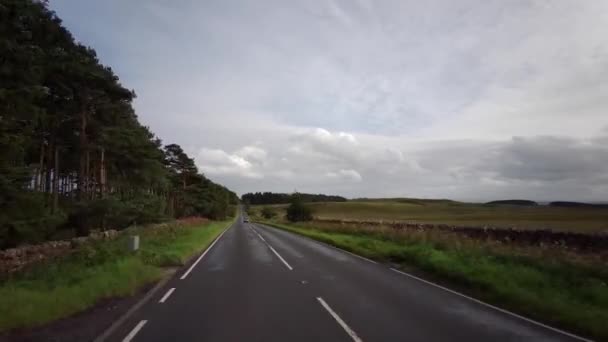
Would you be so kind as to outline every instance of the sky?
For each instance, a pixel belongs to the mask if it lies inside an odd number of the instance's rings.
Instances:
[[[353,197],[418,197],[481,201],[516,198],[542,200],[608,201],[608,1],[602,0],[457,0],[385,0],[303,0],[299,1],[163,0],[50,0],[50,5],[78,40],[94,48],[103,63],[112,67],[126,87],[138,93],[134,105],[141,122],[151,128],[166,144],[179,143],[195,160],[201,172],[240,194],[259,191],[327,193]]]

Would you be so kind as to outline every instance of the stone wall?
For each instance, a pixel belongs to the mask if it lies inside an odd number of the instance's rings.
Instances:
[[[74,251],[78,246],[91,241],[113,239],[118,236],[118,231],[114,230],[99,232],[92,232],[89,236],[73,238],[69,240],[49,241],[35,245],[25,245],[1,251],[0,252],[0,274],[7,273],[12,273],[22,269],[27,266],[37,262],[56,257],[66,255]]]
[[[608,234],[603,233],[597,234],[588,234],[547,230],[540,230],[509,228],[502,228],[486,226],[482,227],[458,226],[443,224],[433,224],[402,222],[370,221],[343,220],[327,219],[318,219],[315,221],[322,222],[340,224],[355,224],[369,226],[381,226],[390,227],[397,230],[437,230],[450,232],[460,234],[473,239],[498,241],[509,244],[517,244],[548,247],[551,246],[576,250],[580,252],[585,252],[592,253],[608,251]]]
[[[119,231],[113,230],[105,231],[93,231],[89,236],[73,238],[68,240],[50,241],[34,245],[25,245],[14,248],[4,250],[0,250],[0,275],[19,271],[25,267],[44,260],[69,254],[76,250],[78,246],[91,241],[115,239],[119,234]],[[203,217],[187,217],[172,221],[146,226],[147,229],[172,229],[178,227],[195,227],[207,223],[209,220]]]

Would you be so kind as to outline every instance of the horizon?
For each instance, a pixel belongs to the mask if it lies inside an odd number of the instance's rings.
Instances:
[[[136,4],[114,0],[101,2],[56,0],[48,2],[77,40],[96,49],[101,61],[115,70],[124,85],[139,94],[134,104],[139,119],[166,143],[178,143],[194,158],[199,169],[208,177],[241,194],[263,187],[264,191],[326,193],[349,197],[392,197],[447,198],[463,201],[484,202],[504,198],[523,198],[541,202],[549,198],[586,202],[608,201],[608,96],[608,28],[603,24],[608,13],[607,1],[501,2],[465,1],[395,2],[375,3],[364,0],[355,2],[321,1],[299,3],[269,2],[262,4],[237,1],[168,3],[157,1]]]

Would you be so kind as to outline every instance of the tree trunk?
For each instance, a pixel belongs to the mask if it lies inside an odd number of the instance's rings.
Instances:
[[[90,150],[87,149],[86,154],[86,167],[85,171],[86,173],[85,190],[87,199],[91,199],[92,198],[91,193],[92,179],[90,171],[91,170],[90,165],[91,161],[90,154]]]
[[[101,199],[105,198],[106,188],[106,180],[105,159],[105,150],[103,147],[100,154],[99,173],[100,195]]]
[[[59,148],[55,145],[54,158],[53,183],[53,194],[52,209],[52,213],[56,213],[58,208],[59,183]]]
[[[86,177],[88,176],[87,169],[87,153],[88,149],[86,132],[87,122],[86,113],[83,109],[80,116],[80,129],[79,144],[80,149],[79,154],[80,164],[78,178],[78,200],[82,201],[85,199],[86,191]]]
[[[51,171],[53,166],[52,167],[53,153],[53,141],[50,141],[49,145],[46,152],[47,152],[47,156],[45,184],[45,192],[49,194],[52,192],[52,175]]]
[[[44,153],[44,139],[42,139],[40,146],[39,164],[35,177],[34,191],[41,191],[42,189],[42,177],[43,173]]]
[[[169,217],[174,217],[175,207],[175,198],[173,194],[169,194],[168,213]]]

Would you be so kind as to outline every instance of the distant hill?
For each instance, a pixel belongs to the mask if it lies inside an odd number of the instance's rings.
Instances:
[[[485,203],[487,205],[502,205],[521,206],[536,206],[540,205],[536,202],[529,200],[517,199],[514,199],[510,200],[501,200],[493,201]]]
[[[597,204],[580,202],[562,201],[555,201],[549,203],[549,206],[556,207],[565,207],[584,208],[608,208],[608,204]]]
[[[258,192],[254,193],[247,193],[241,196],[242,201],[253,205],[262,204],[283,204],[290,203],[293,195],[295,194],[265,192]],[[302,202],[344,202],[348,200],[340,196],[320,194],[315,194],[299,193],[297,194]]]

